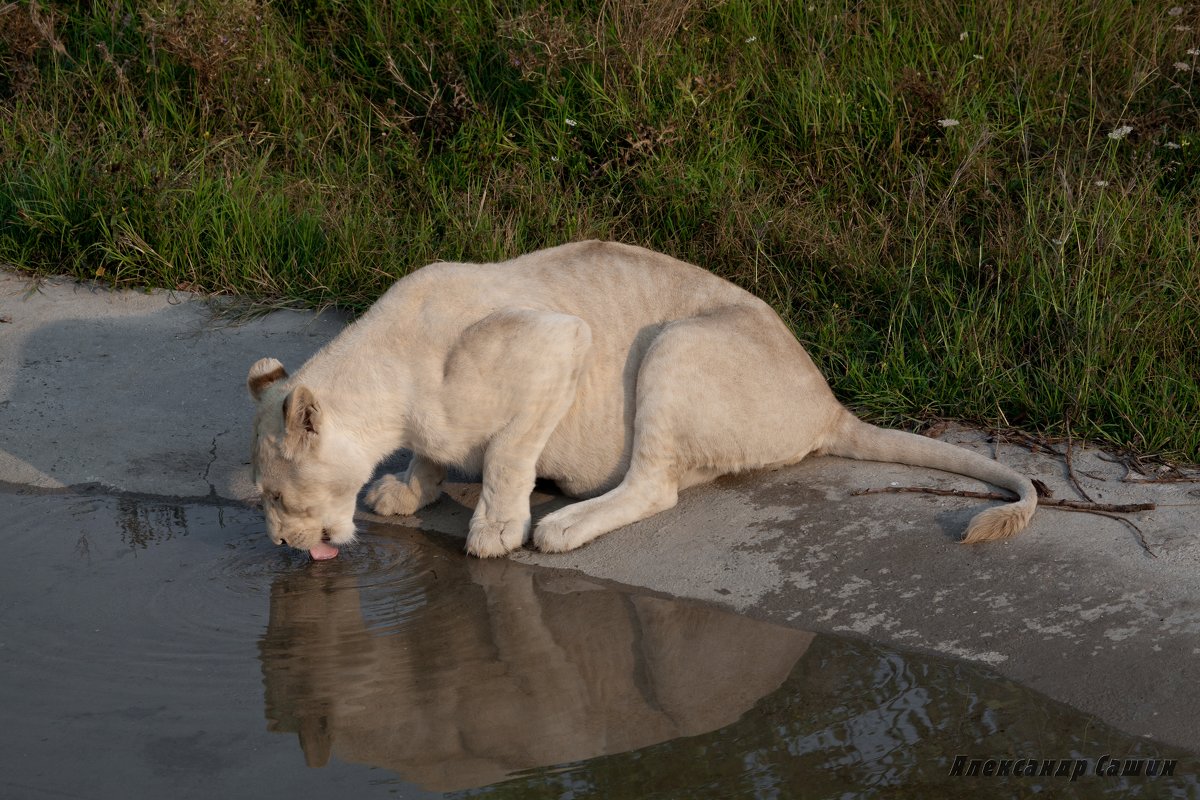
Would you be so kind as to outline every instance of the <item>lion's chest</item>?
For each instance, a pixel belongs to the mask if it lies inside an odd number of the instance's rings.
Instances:
[[[427,408],[410,414],[406,428],[406,447],[435,463],[455,468],[468,474],[481,474],[483,465],[483,455],[488,441],[474,432],[446,424],[444,415],[437,409],[437,402],[426,401]]]

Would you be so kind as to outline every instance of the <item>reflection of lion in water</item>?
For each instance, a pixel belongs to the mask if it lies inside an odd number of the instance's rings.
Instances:
[[[380,478],[366,499],[379,514],[411,514],[437,497],[448,466],[482,474],[483,491],[470,524],[467,551],[480,556],[501,556],[522,545],[530,532],[530,495],[536,476],[554,479],[567,494],[589,498],[546,515],[532,535],[542,551],[570,551],[612,530],[673,506],[681,489],[741,470],[794,463],[812,452],[917,465],[970,475],[1017,492],[1020,501],[986,510],[972,519],[964,541],[973,542],[1010,536],[1026,526],[1038,502],[1031,481],[992,460],[947,443],[862,423],[840,405],[802,347],[769,305],[706,271],[640,248],[611,243],[585,242],[542,251],[499,264],[437,264],[417,271],[396,283],[371,309],[289,378],[280,362],[263,358],[251,368],[247,383],[257,403],[253,465],[272,539],[325,556],[337,553],[322,538],[338,544],[353,540],[356,495],[382,460],[401,447],[415,454],[405,474]]]
[[[814,636],[698,605],[611,590],[585,580],[511,562],[428,558],[431,548],[415,548],[403,574],[424,582],[416,588],[401,582],[359,589],[359,576],[302,571],[283,575],[272,587],[269,626],[261,647],[270,729],[297,733],[309,766],[324,766],[330,757],[385,768],[429,789],[447,791],[491,784],[512,772],[637,749],[675,738],[705,733],[729,725],[784,682]]]

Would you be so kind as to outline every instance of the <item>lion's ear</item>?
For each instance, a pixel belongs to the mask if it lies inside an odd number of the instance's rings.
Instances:
[[[298,386],[284,399],[282,408],[285,427],[285,448],[292,453],[298,453],[312,444],[319,433],[322,423],[322,412],[313,393],[306,386]]]
[[[275,358],[263,358],[253,364],[249,371],[247,379],[247,386],[251,396],[258,403],[266,389],[278,381],[287,377],[287,373],[282,363]]]

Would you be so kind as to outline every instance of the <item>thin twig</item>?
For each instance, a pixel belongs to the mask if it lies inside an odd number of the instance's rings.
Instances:
[[[1041,452],[1058,456],[1062,454],[1053,448],[1047,440],[1040,439],[1022,431],[993,429],[990,435],[1003,441],[1015,442],[1025,446],[1032,452]]]
[[[1124,517],[1102,511],[1091,511],[1093,513],[1116,520],[1126,525],[1132,529],[1142,549],[1152,558],[1157,558],[1157,556],[1149,546],[1141,529],[1134,523],[1130,520]]]
[[[1135,523],[1117,514],[1154,510],[1156,503],[1111,504],[1053,499],[1038,497],[1038,505],[1064,511],[1095,514],[1119,521],[1131,528],[1143,550],[1152,558],[1158,557],[1149,546],[1141,529]],[[887,493],[922,493],[943,496],[951,496],[1012,502],[1015,497],[992,492],[981,492],[966,490],[951,490],[928,487],[878,487],[852,491],[851,496]]]
[[[1089,512],[1129,513],[1153,510],[1157,507],[1154,503],[1115,504],[1098,503],[1093,501],[1076,501],[1038,497],[1038,505],[1072,511]],[[943,496],[951,496],[1011,502],[1017,499],[1013,496],[992,492],[940,489],[929,487],[879,487],[858,490],[851,492],[851,496],[885,493],[922,493]]]
[[[1073,467],[1072,458],[1072,439],[1070,431],[1070,417],[1068,416],[1065,421],[1066,432],[1065,457],[1065,462],[1069,480],[1083,499],[1089,502],[1094,502],[1092,497],[1083,489],[1078,480]]]
[[[1126,468],[1126,474],[1121,478],[1121,482],[1135,484],[1155,484],[1200,482],[1200,472],[1190,473],[1168,462],[1160,461],[1157,471],[1158,477],[1150,477],[1140,459],[1135,456],[1123,455],[1111,457],[1102,452],[1097,455],[1104,461],[1120,464]],[[1134,473],[1148,477],[1141,478],[1131,477]]]
[[[1194,475],[1180,474],[1154,478],[1146,478],[1142,479],[1136,478],[1123,478],[1122,482],[1133,484],[1156,484],[1179,483],[1187,483],[1200,482],[1200,474]]]
[[[1133,460],[1127,456],[1122,455],[1110,456],[1103,452],[1097,454],[1101,460],[1111,463],[1119,464],[1125,468],[1126,473],[1121,480],[1126,482],[1135,469],[1141,474],[1145,474],[1143,470],[1133,462]]]

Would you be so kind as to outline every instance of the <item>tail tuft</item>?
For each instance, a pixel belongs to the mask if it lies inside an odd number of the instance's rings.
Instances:
[[[1010,538],[1025,528],[1036,511],[1038,491],[1030,479],[999,463],[967,449],[938,440],[899,431],[884,429],[862,422],[845,411],[839,425],[832,429],[829,438],[819,451],[831,455],[868,460],[909,464],[942,470],[972,477],[1012,491],[1018,498],[1017,502],[988,509],[972,518],[962,542],[972,543]]]
[[[962,542],[966,544],[1004,539],[1012,537],[1026,527],[1029,522],[1036,504],[1015,503],[991,508],[976,515],[971,521]]]

